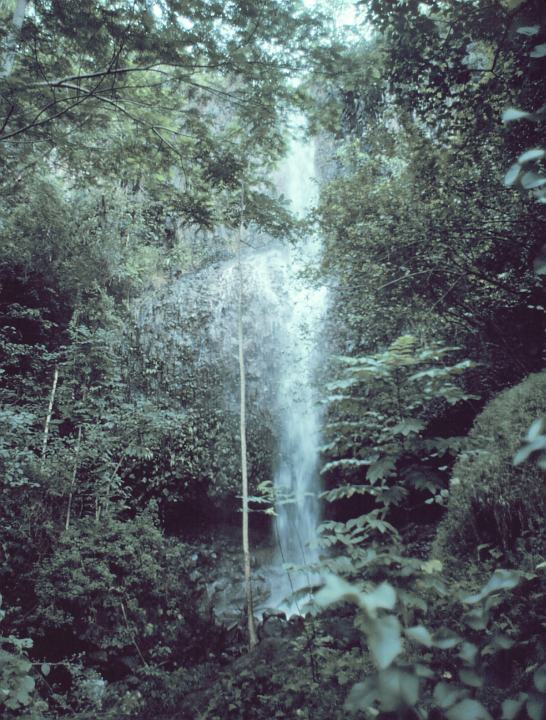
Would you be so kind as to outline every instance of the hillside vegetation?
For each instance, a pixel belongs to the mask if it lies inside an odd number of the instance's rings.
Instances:
[[[541,0],[363,0],[355,4],[335,0],[189,1],[5,0],[0,12],[0,716],[30,720],[239,720],[304,719],[540,720],[546,717],[546,551],[545,480],[546,462],[545,279],[546,273],[546,8]],[[322,412],[320,558],[309,574],[311,603],[290,619],[273,610],[257,618],[258,644],[249,651],[240,544],[241,466],[238,399],[223,390],[239,381],[237,356],[214,362],[203,356],[203,332],[216,308],[199,294],[215,269],[264,243],[304,244],[311,236],[322,242],[321,261],[304,272],[310,286],[329,288],[329,306],[320,341],[319,389]],[[276,395],[265,374],[248,378],[247,424],[252,580],[257,596],[274,535],[275,495],[271,482],[279,440],[274,414],[255,400],[258,390]],[[288,151],[294,118],[305,119],[318,173],[318,200],[305,219],[295,217],[275,187],[274,174]],[[195,281],[196,293],[176,307],[170,289]],[[179,357],[169,337],[190,338]],[[249,357],[260,344],[260,337],[246,340]]]

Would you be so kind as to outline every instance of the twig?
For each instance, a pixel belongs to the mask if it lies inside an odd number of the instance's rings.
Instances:
[[[131,637],[133,643],[142,662],[145,667],[149,667],[149,666],[142,653],[137,642],[134,634],[130,627],[127,616],[124,604],[122,599],[120,599],[120,604],[124,620],[128,631]]]

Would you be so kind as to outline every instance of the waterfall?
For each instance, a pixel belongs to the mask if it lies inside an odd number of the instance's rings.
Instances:
[[[316,371],[320,363],[319,335],[326,306],[326,288],[317,288],[303,272],[320,260],[320,243],[313,235],[295,245],[266,238],[247,230],[248,247],[242,256],[244,349],[247,380],[247,413],[249,430],[269,433],[274,450],[273,467],[260,469],[258,481],[272,480],[277,498],[273,534],[274,558],[258,571],[266,578],[267,591],[257,590],[257,608],[282,608],[291,613],[302,609],[297,602],[284,603],[287,596],[308,584],[309,574],[286,567],[306,565],[317,561],[316,530],[319,519],[318,449],[320,444],[320,414],[316,394]],[[228,428],[237,429],[238,417],[237,315],[239,282],[238,261],[231,259],[176,278],[143,298],[138,306],[139,348],[150,370],[147,392],[164,393],[165,402],[176,408],[209,407],[211,412],[221,412]],[[291,203],[293,212],[302,217],[315,200],[317,192],[314,176],[314,142],[294,138],[289,154],[274,177],[277,188]],[[226,452],[225,446],[210,448],[210,466],[205,473],[214,483],[215,461]],[[267,425],[259,426],[260,413],[265,413]]]
[[[320,246],[316,238],[310,237],[298,248],[289,248],[283,259],[285,265],[284,310],[278,332],[278,337],[281,348],[280,361],[277,371],[277,395],[280,443],[278,463],[274,475],[274,487],[277,498],[275,528],[277,548],[276,567],[271,569],[273,591],[271,602],[289,612],[300,612],[301,602],[293,594],[313,581],[313,574],[302,568],[318,561],[316,530],[319,520],[318,483],[318,466],[320,430],[320,415],[315,384],[317,366],[320,359],[318,349],[320,328],[326,307],[326,288],[314,286],[305,280],[304,269],[319,260]],[[277,186],[291,202],[293,211],[301,217],[311,206],[316,198],[316,187],[314,167],[314,145],[297,139],[292,142],[290,151],[277,176]]]

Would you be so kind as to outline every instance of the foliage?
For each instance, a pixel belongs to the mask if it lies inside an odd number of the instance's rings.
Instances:
[[[515,550],[517,541],[531,542],[538,552],[545,538],[544,517],[542,511],[544,503],[543,472],[531,461],[513,467],[512,461],[522,438],[530,424],[543,410],[546,393],[546,373],[538,373],[529,376],[524,382],[503,392],[492,400],[477,418],[470,433],[468,446],[459,458],[453,469],[447,515],[441,526],[436,549],[445,559],[466,556],[469,551],[485,543],[494,548]]]
[[[291,717],[322,720],[343,718],[340,687],[325,682],[319,677],[313,675],[307,652],[299,650],[292,642],[275,638],[270,638],[260,642],[252,658],[241,658],[226,672],[222,673],[206,705],[197,717],[203,720],[216,720],[233,719],[244,716],[254,720]],[[286,673],[289,665],[291,673]]]
[[[465,637],[444,628],[432,633],[422,624],[404,628],[393,611],[397,601],[397,592],[388,582],[367,590],[334,576],[327,577],[325,585],[316,595],[316,603],[322,607],[345,601],[356,604],[358,608],[354,623],[364,634],[377,671],[352,687],[345,705],[348,712],[363,711],[366,717],[381,717],[420,718],[430,717],[429,713],[452,720],[474,719],[490,720],[492,716],[480,700],[480,690],[485,685],[486,665],[492,663],[491,657],[515,645],[513,640],[495,630],[488,630],[490,612],[502,602],[502,591],[518,586],[522,578],[517,571],[497,570],[478,594],[461,597],[467,609],[463,619],[470,636]],[[541,717],[544,710],[544,666],[534,665],[533,688],[520,694],[517,699],[505,699],[502,704],[502,718],[514,718],[524,705],[530,718]],[[416,662],[404,662],[401,658],[407,642],[426,648]],[[456,665],[448,661],[449,671],[442,668],[441,651],[457,650]],[[459,681],[445,682],[453,679],[456,673]],[[434,667],[428,664],[434,659]]]
[[[202,585],[190,579],[192,550],[178,543],[167,541],[155,526],[151,515],[143,515],[129,521],[105,519],[98,523],[91,520],[80,520],[63,535],[54,553],[37,571],[35,590],[38,605],[32,614],[31,624],[35,627],[35,635],[53,641],[57,634],[64,637],[74,653],[86,650],[87,665],[106,672],[126,674],[141,665],[158,664],[176,665],[190,658],[198,658],[202,653],[202,641],[205,634],[213,632],[211,621],[207,614]]]
[[[320,471],[327,478],[336,475],[336,487],[322,494],[328,502],[364,494],[371,498],[375,512],[349,521],[346,528],[349,532],[346,542],[351,545],[359,543],[376,529],[382,532],[390,528],[385,521],[391,507],[407,501],[409,491],[423,491],[442,504],[446,495],[441,478],[452,462],[452,454],[460,442],[460,438],[435,438],[427,428],[442,409],[473,398],[459,383],[459,378],[475,364],[466,360],[449,365],[445,357],[457,349],[437,344],[419,348],[415,337],[408,335],[397,338],[386,351],[370,356],[339,357],[342,368],[342,376],[328,386],[331,419],[326,426],[329,442],[322,449],[329,459]],[[339,522],[336,527],[336,540],[340,540],[342,533]],[[327,531],[333,527],[327,524],[322,528]]]
[[[334,300],[338,321],[332,329],[332,344],[338,354],[371,353],[386,345],[391,337],[411,333],[426,341],[435,337],[447,337],[462,348],[467,357],[480,357],[481,366],[475,384],[488,390],[541,367],[541,281],[532,272],[543,231],[543,218],[526,198],[507,195],[499,184],[493,186],[489,180],[504,162],[498,145],[489,144],[486,154],[436,146],[418,130],[394,132],[387,127],[380,139],[366,137],[351,144],[342,165],[344,173],[326,186],[321,196],[320,227],[325,236],[324,272],[334,287]]]
[[[21,712],[25,712],[28,719],[39,718],[39,713],[43,706],[34,695],[35,685],[34,673],[32,663],[28,657],[27,651],[33,644],[31,638],[19,638],[11,635],[7,637],[0,637],[0,708],[6,718],[19,717]],[[48,675],[49,669],[48,664],[43,664],[41,670],[44,675]],[[1,609],[2,599],[0,594],[0,622],[3,618],[6,612]]]
[[[543,516],[544,372],[497,397],[478,418],[447,486],[451,465],[477,410],[475,395],[487,398],[543,367],[544,153],[543,131],[544,9],[538,0],[461,3],[368,0],[346,38],[321,16],[295,0],[115,2],[36,0],[28,5],[20,30],[9,23],[14,3],[0,3],[0,376],[0,582],[7,606],[0,643],[0,711],[10,717],[171,717],[342,718],[351,710],[387,717],[536,718],[544,714]],[[211,562],[162,532],[185,533],[199,515],[213,529],[219,517],[232,519],[238,467],[235,411],[223,409],[219,386],[227,367],[196,371],[193,354],[179,353],[176,380],[169,380],[166,346],[139,362],[131,304],[142,292],[161,301],[161,289],[186,274],[231,257],[244,183],[248,226],[275,238],[293,238],[300,228],[271,188],[270,174],[287,145],[283,125],[290,107],[304,107],[320,137],[318,159],[324,178],[316,218],[325,251],[317,280],[331,286],[330,325],[325,344],[340,359],[325,371],[329,406],[324,471],[326,501],[339,501],[321,530],[327,552],[320,569],[333,573],[317,600],[353,599],[362,640],[341,641],[349,617],[345,607],[303,622],[300,636],[264,639],[253,656],[231,660],[240,650],[233,640],[226,654],[204,588],[215,572]],[[252,411],[249,442],[253,479],[267,489],[274,439],[269,415]],[[405,557],[406,520],[435,519],[449,497],[448,513],[432,556]],[[502,556],[521,570],[497,570],[485,585],[480,581]],[[205,304],[200,298],[191,332],[207,321]],[[442,566],[458,573],[448,581]],[[462,590],[462,606],[450,600]]]

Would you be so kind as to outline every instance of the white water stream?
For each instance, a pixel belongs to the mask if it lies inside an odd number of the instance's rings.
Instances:
[[[316,370],[320,360],[319,337],[327,303],[326,288],[313,286],[305,277],[304,270],[320,260],[320,243],[311,235],[302,245],[279,251],[278,262],[284,265],[282,275],[284,279],[281,302],[272,303],[272,311],[279,312],[278,340],[281,346],[280,361],[277,370],[277,399],[280,436],[279,456],[273,482],[276,496],[275,540],[277,547],[275,567],[270,569],[270,582],[272,586],[271,604],[290,613],[300,612],[304,598],[290,597],[297,591],[309,585],[314,579],[309,571],[296,568],[315,563],[319,559],[316,532],[319,520],[319,492],[318,467],[321,421],[316,386]],[[297,139],[292,142],[290,151],[276,177],[278,189],[291,201],[292,209],[300,218],[311,208],[317,196],[313,142]]]
[[[273,563],[260,570],[267,578],[271,593],[269,598],[259,604],[257,610],[267,607],[283,610],[288,614],[300,613],[306,600],[290,597],[316,579],[303,567],[318,561],[316,530],[319,522],[319,483],[318,466],[321,420],[316,388],[316,371],[320,360],[319,337],[327,304],[326,287],[318,288],[305,278],[305,271],[320,261],[320,242],[312,236],[296,245],[275,243],[262,250],[246,252],[242,261],[243,289],[243,323],[246,348],[253,348],[247,356],[249,375],[254,365],[264,369],[263,391],[277,424],[278,452],[272,478],[276,498],[273,542],[275,550]],[[277,188],[290,202],[292,212],[302,219],[317,198],[313,142],[300,138],[292,141],[289,153],[274,177]],[[217,303],[210,331],[223,346],[225,355],[233,354],[233,329],[226,326],[225,303]],[[238,286],[238,263],[228,263],[216,278],[224,298],[231,297]],[[252,245],[253,238],[250,231],[245,239]]]

